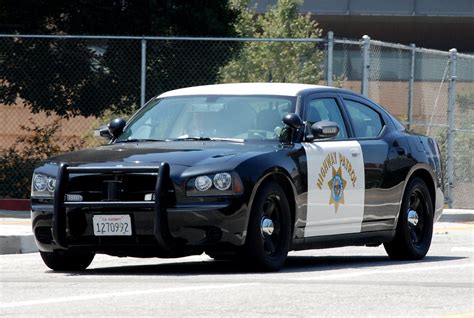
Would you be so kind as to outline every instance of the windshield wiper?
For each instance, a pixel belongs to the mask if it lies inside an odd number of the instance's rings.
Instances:
[[[175,139],[172,140],[177,141],[221,141],[240,142],[244,142],[244,139],[230,138],[209,137],[200,137],[182,136],[184,137],[179,137]]]
[[[185,136],[183,137],[179,137],[173,140],[178,141],[195,141],[193,140],[202,141],[208,141],[213,140],[209,137],[197,137]]]
[[[122,143],[139,142],[161,142],[166,140],[156,139],[128,139],[124,140],[116,141],[116,143]]]

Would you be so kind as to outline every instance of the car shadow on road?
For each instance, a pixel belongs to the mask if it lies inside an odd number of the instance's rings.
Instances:
[[[293,272],[320,271],[340,269],[344,269],[382,267],[388,267],[400,265],[413,264],[442,263],[443,262],[463,259],[466,257],[440,256],[426,256],[423,260],[409,261],[398,261],[392,260],[387,256],[319,256],[315,257],[311,256],[293,256],[288,258],[284,271]]]
[[[198,261],[181,261],[177,258],[176,262],[168,263],[140,265],[133,265],[109,267],[92,268],[82,272],[69,273],[69,275],[78,275],[82,276],[93,275],[139,275],[162,276],[184,276],[234,274],[255,274],[255,271],[239,262],[206,260]],[[465,257],[427,256],[423,260],[415,261],[394,261],[385,256],[289,256],[285,265],[279,272],[284,273],[321,272],[339,269],[360,269],[378,267],[389,268],[392,266],[407,264],[425,264],[432,263],[436,264],[463,259]]]

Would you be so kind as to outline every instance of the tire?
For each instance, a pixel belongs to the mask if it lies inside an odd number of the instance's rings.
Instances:
[[[76,252],[64,251],[44,252],[40,251],[40,254],[46,266],[55,271],[82,271],[86,269],[91,263],[94,258],[95,254],[91,252],[87,252],[79,253]]]
[[[414,178],[409,183],[405,191],[399,215],[398,222],[394,239],[390,242],[384,244],[385,249],[391,259],[398,260],[418,260],[424,258],[430,248],[433,231],[433,220],[434,210],[430,194],[426,184],[421,178]]]
[[[277,271],[283,266],[287,256],[291,239],[291,221],[289,205],[285,194],[282,188],[277,184],[273,182],[268,182],[262,186],[259,190],[251,210],[247,232],[246,242],[244,248],[245,262],[257,271]]]

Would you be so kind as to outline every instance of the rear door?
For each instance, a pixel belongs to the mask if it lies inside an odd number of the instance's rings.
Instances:
[[[357,140],[361,147],[364,160],[365,188],[365,202],[362,232],[369,231],[392,230],[399,206],[400,194],[398,187],[400,187],[400,182],[396,180],[398,176],[387,170],[388,157],[390,148],[387,135],[389,130],[387,119],[372,103],[358,96],[347,94],[341,94],[341,99],[345,107],[345,111],[348,117],[353,137],[352,140]],[[387,180],[387,175],[391,176]],[[394,170],[399,168],[392,167]],[[396,162],[401,163],[398,159]]]
[[[314,141],[302,143],[306,153],[307,165],[307,212],[304,233],[304,237],[310,237],[351,233],[360,233],[364,210],[364,186],[365,182],[363,153],[360,144],[355,140],[351,140],[347,124],[348,119],[341,110],[341,102],[336,94],[315,94],[306,98],[303,117],[306,121],[312,123],[323,120],[329,120],[337,123],[340,129],[339,135],[335,139]]]

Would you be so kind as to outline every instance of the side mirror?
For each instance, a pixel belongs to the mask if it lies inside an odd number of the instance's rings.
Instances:
[[[289,113],[283,117],[283,123],[294,129],[299,129],[303,127],[304,123],[300,117],[300,116],[295,113]]]
[[[312,136],[307,136],[306,139],[308,140],[321,139],[332,138],[337,136],[339,132],[339,128],[337,124],[337,123],[330,121],[321,121],[314,123],[311,127],[311,132]]]
[[[110,133],[107,125],[106,125],[99,127],[96,131],[96,137],[97,135],[99,136],[107,139],[111,139],[113,137]]]
[[[126,124],[126,122],[124,119],[120,118],[115,118],[117,119],[113,119],[108,125],[108,130],[111,136],[116,137],[117,137],[122,133],[124,128]]]

